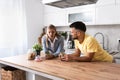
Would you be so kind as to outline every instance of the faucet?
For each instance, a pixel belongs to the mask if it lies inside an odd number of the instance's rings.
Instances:
[[[104,37],[103,33],[98,32],[93,36],[96,37],[97,35],[101,35],[102,39],[102,41],[103,47],[102,45],[103,49],[105,49],[104,44]]]

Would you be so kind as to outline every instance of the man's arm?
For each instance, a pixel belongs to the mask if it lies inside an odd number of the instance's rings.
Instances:
[[[88,62],[92,61],[93,57],[95,53],[93,52],[87,52],[89,53],[85,53],[88,55],[77,57],[69,55],[67,56],[69,61],[69,59],[82,62]]]
[[[75,49],[75,52],[71,54],[69,54],[70,56],[79,57],[80,57],[81,53],[82,52],[78,49]]]
[[[86,53],[86,55],[85,56],[81,56],[81,53],[79,49],[77,49],[76,48],[75,53],[71,54],[66,54],[62,60],[65,61],[75,61],[86,62],[90,62],[93,58],[95,53],[94,52],[90,52]]]
[[[75,52],[71,54],[67,54],[67,53],[64,55],[62,55],[64,56],[59,58],[63,61],[67,61],[72,60],[73,57],[80,57],[81,53],[82,52],[78,49],[75,49]],[[69,55],[69,60],[68,58]]]

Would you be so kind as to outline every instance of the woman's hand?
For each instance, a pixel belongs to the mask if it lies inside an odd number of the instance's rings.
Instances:
[[[55,56],[51,54],[46,54],[45,57],[46,59],[50,59],[55,58]]]
[[[65,53],[61,52],[59,55],[59,59],[65,58],[64,57]]]

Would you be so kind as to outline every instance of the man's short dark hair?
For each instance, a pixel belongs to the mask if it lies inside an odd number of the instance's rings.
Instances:
[[[79,21],[75,22],[70,25],[70,28],[73,28],[86,32],[86,26],[83,22]]]

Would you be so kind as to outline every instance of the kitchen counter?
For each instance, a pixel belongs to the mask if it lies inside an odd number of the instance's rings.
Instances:
[[[49,60],[45,60],[41,62],[36,62],[33,60],[27,60],[26,55],[19,55],[21,56],[17,56],[2,58],[0,58],[0,64],[7,65],[21,69],[35,74],[49,78],[55,80],[120,80],[120,76],[119,78],[120,72],[120,64],[111,63],[103,62],[65,62],[61,61],[58,59]]]

